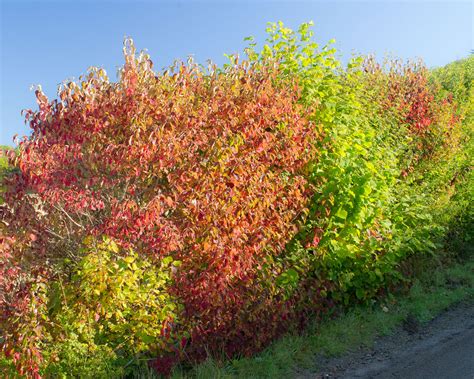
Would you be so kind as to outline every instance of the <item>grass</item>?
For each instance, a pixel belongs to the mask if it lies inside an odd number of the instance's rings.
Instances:
[[[173,372],[172,378],[284,378],[291,377],[296,368],[316,371],[315,356],[319,355],[330,356],[337,356],[361,346],[371,346],[377,336],[391,334],[409,315],[424,324],[446,309],[459,301],[474,301],[474,259],[467,262],[459,263],[432,271],[428,270],[415,281],[408,294],[390,297],[369,307],[354,307],[336,319],[323,321],[322,323],[311,325],[303,335],[288,335],[277,341],[261,353],[251,358],[243,358],[219,362],[215,360],[210,360],[189,369],[179,368]]]

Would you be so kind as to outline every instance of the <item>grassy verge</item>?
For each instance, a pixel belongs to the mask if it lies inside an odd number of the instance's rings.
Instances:
[[[314,363],[316,355],[337,356],[360,346],[370,346],[378,335],[388,335],[410,315],[422,323],[426,323],[448,307],[461,301],[474,301],[474,259],[449,266],[427,271],[416,279],[408,294],[390,297],[382,302],[375,303],[370,307],[355,307],[336,319],[326,321],[310,326],[304,335],[289,335],[275,342],[267,349],[255,357],[237,359],[225,362],[209,360],[188,370],[181,368],[174,371],[172,378],[288,378],[296,367],[313,370],[318,370]]]

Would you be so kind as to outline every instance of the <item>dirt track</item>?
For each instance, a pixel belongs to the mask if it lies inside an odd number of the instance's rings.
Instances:
[[[305,373],[296,377],[301,378],[362,378],[439,379],[443,378],[456,379],[474,379],[474,303],[458,305],[442,314],[426,325],[421,326],[415,320],[410,319],[391,336],[382,337],[376,340],[372,349],[361,349],[336,359],[320,359],[318,366],[323,369],[318,373]]]

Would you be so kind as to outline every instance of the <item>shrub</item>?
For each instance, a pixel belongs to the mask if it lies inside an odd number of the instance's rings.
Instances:
[[[39,111],[25,111],[33,134],[21,141],[18,155],[10,157],[13,168],[6,177],[0,243],[0,308],[3,351],[20,372],[34,376],[93,374],[93,366],[104,377],[127,375],[144,361],[165,375],[179,361],[196,362],[210,355],[250,355],[292,327],[303,327],[308,319],[327,311],[335,305],[369,301],[407,280],[401,266],[411,255],[433,252],[449,224],[463,212],[451,209],[456,191],[447,188],[464,181],[466,130],[458,124],[469,113],[455,101],[471,97],[460,89],[454,99],[442,89],[444,76],[430,77],[424,66],[394,62],[386,69],[371,59],[355,58],[342,68],[330,43],[320,49],[312,39],[311,24],[303,24],[296,33],[280,24],[269,24],[267,43],[260,52],[251,40],[243,62],[236,55],[222,68],[179,62],[162,73],[153,72],[151,59],[144,53],[137,55],[130,40],[125,41],[125,64],[116,83],[111,83],[102,69],[93,69],[77,83],[64,83],[59,89],[59,99],[50,101],[37,89]]]
[[[450,196],[445,195],[448,184],[452,182],[460,170],[457,155],[463,151],[462,131],[459,125],[458,105],[447,95],[441,96],[438,89],[430,85],[428,70],[421,64],[390,62],[388,68],[378,65],[373,58],[351,60],[345,69],[341,68],[334,56],[335,50],[328,45],[319,50],[317,44],[311,41],[310,24],[302,24],[298,34],[280,24],[269,24],[267,44],[258,54],[252,44],[248,51],[251,60],[264,61],[267,56],[275,57],[280,61],[283,77],[297,78],[301,88],[301,102],[313,110],[309,116],[325,137],[318,144],[319,158],[310,169],[310,178],[316,189],[311,202],[309,216],[286,255],[282,257],[300,277],[316,277],[328,279],[334,285],[328,295],[345,303],[371,300],[376,294],[386,291],[402,278],[400,264],[413,253],[433,252],[444,230],[445,221],[439,216],[450,208]]]
[[[61,275],[52,278],[47,282],[37,283],[30,288],[34,294],[30,306],[21,319],[9,320],[16,333],[7,336],[6,344],[7,354],[20,364],[25,364],[23,354],[28,354],[22,345],[23,340],[29,343],[36,355],[30,365],[41,366],[41,370],[32,367],[33,371],[47,376],[62,375],[69,377],[117,377],[118,373],[124,374],[124,364],[136,363],[142,354],[155,354],[165,351],[173,352],[179,350],[175,345],[180,343],[169,328],[179,311],[179,303],[169,295],[168,291],[172,281],[172,273],[180,263],[169,257],[163,258],[159,266],[131,251],[125,251],[107,237],[100,241],[88,237],[82,252],[84,256],[72,272],[69,280]]]
[[[14,163],[20,170],[7,180],[6,235],[16,235],[8,254],[8,265],[15,269],[15,284],[2,305],[9,315],[20,314],[26,307],[16,305],[20,297],[26,305],[37,295],[29,289],[34,283],[53,280],[55,270],[70,272],[83,255],[80,244],[85,236],[107,234],[125,248],[132,247],[139,255],[148,257],[157,265],[169,256],[182,262],[170,291],[183,305],[179,328],[192,337],[197,349],[202,352],[203,342],[219,349],[223,346],[238,346],[242,340],[258,348],[273,336],[278,327],[270,323],[269,334],[255,340],[253,325],[260,322],[258,312],[269,315],[273,293],[258,282],[261,268],[271,256],[278,255],[296,229],[295,222],[304,212],[311,189],[304,175],[306,164],[315,157],[313,142],[319,137],[298,102],[298,83],[280,87],[276,81],[278,66],[275,62],[260,70],[246,62],[221,70],[211,66],[207,74],[195,64],[179,64],[157,77],[151,68],[151,62],[146,55],[135,56],[132,45],[127,47],[126,62],[118,83],[109,83],[102,70],[93,70],[80,84],[68,83],[58,91],[60,99],[49,102],[41,91],[37,91],[39,112],[26,111],[33,133],[20,143],[20,153]],[[85,282],[93,286],[93,277],[84,277]]]

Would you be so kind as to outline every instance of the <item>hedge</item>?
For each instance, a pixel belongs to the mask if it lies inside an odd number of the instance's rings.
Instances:
[[[464,190],[470,174],[467,152],[472,125],[472,80],[448,80],[450,70],[429,72],[422,64],[391,61],[382,66],[372,57],[355,57],[343,67],[330,43],[322,48],[312,40],[311,24],[304,24],[295,32],[280,24],[269,24],[267,42],[260,51],[251,39],[244,59],[232,55],[224,67],[178,62],[162,72],[155,72],[149,55],[136,52],[131,39],[124,42],[125,63],[116,82],[111,82],[103,69],[93,68],[77,82],[66,82],[58,88],[58,98],[51,101],[37,88],[38,110],[24,112],[32,133],[19,142],[19,154],[10,154],[10,169],[5,177],[0,232],[0,298],[3,368],[30,377],[114,377],[128,375],[144,362],[164,375],[175,365],[199,362],[209,356],[251,355],[291,328],[303,328],[308,320],[331,311],[336,305],[368,302],[408,283],[405,263],[414,256],[433,254],[457,220],[472,221],[458,204],[470,204],[470,195]],[[472,65],[472,57],[459,64],[458,75],[466,75],[461,67]]]

